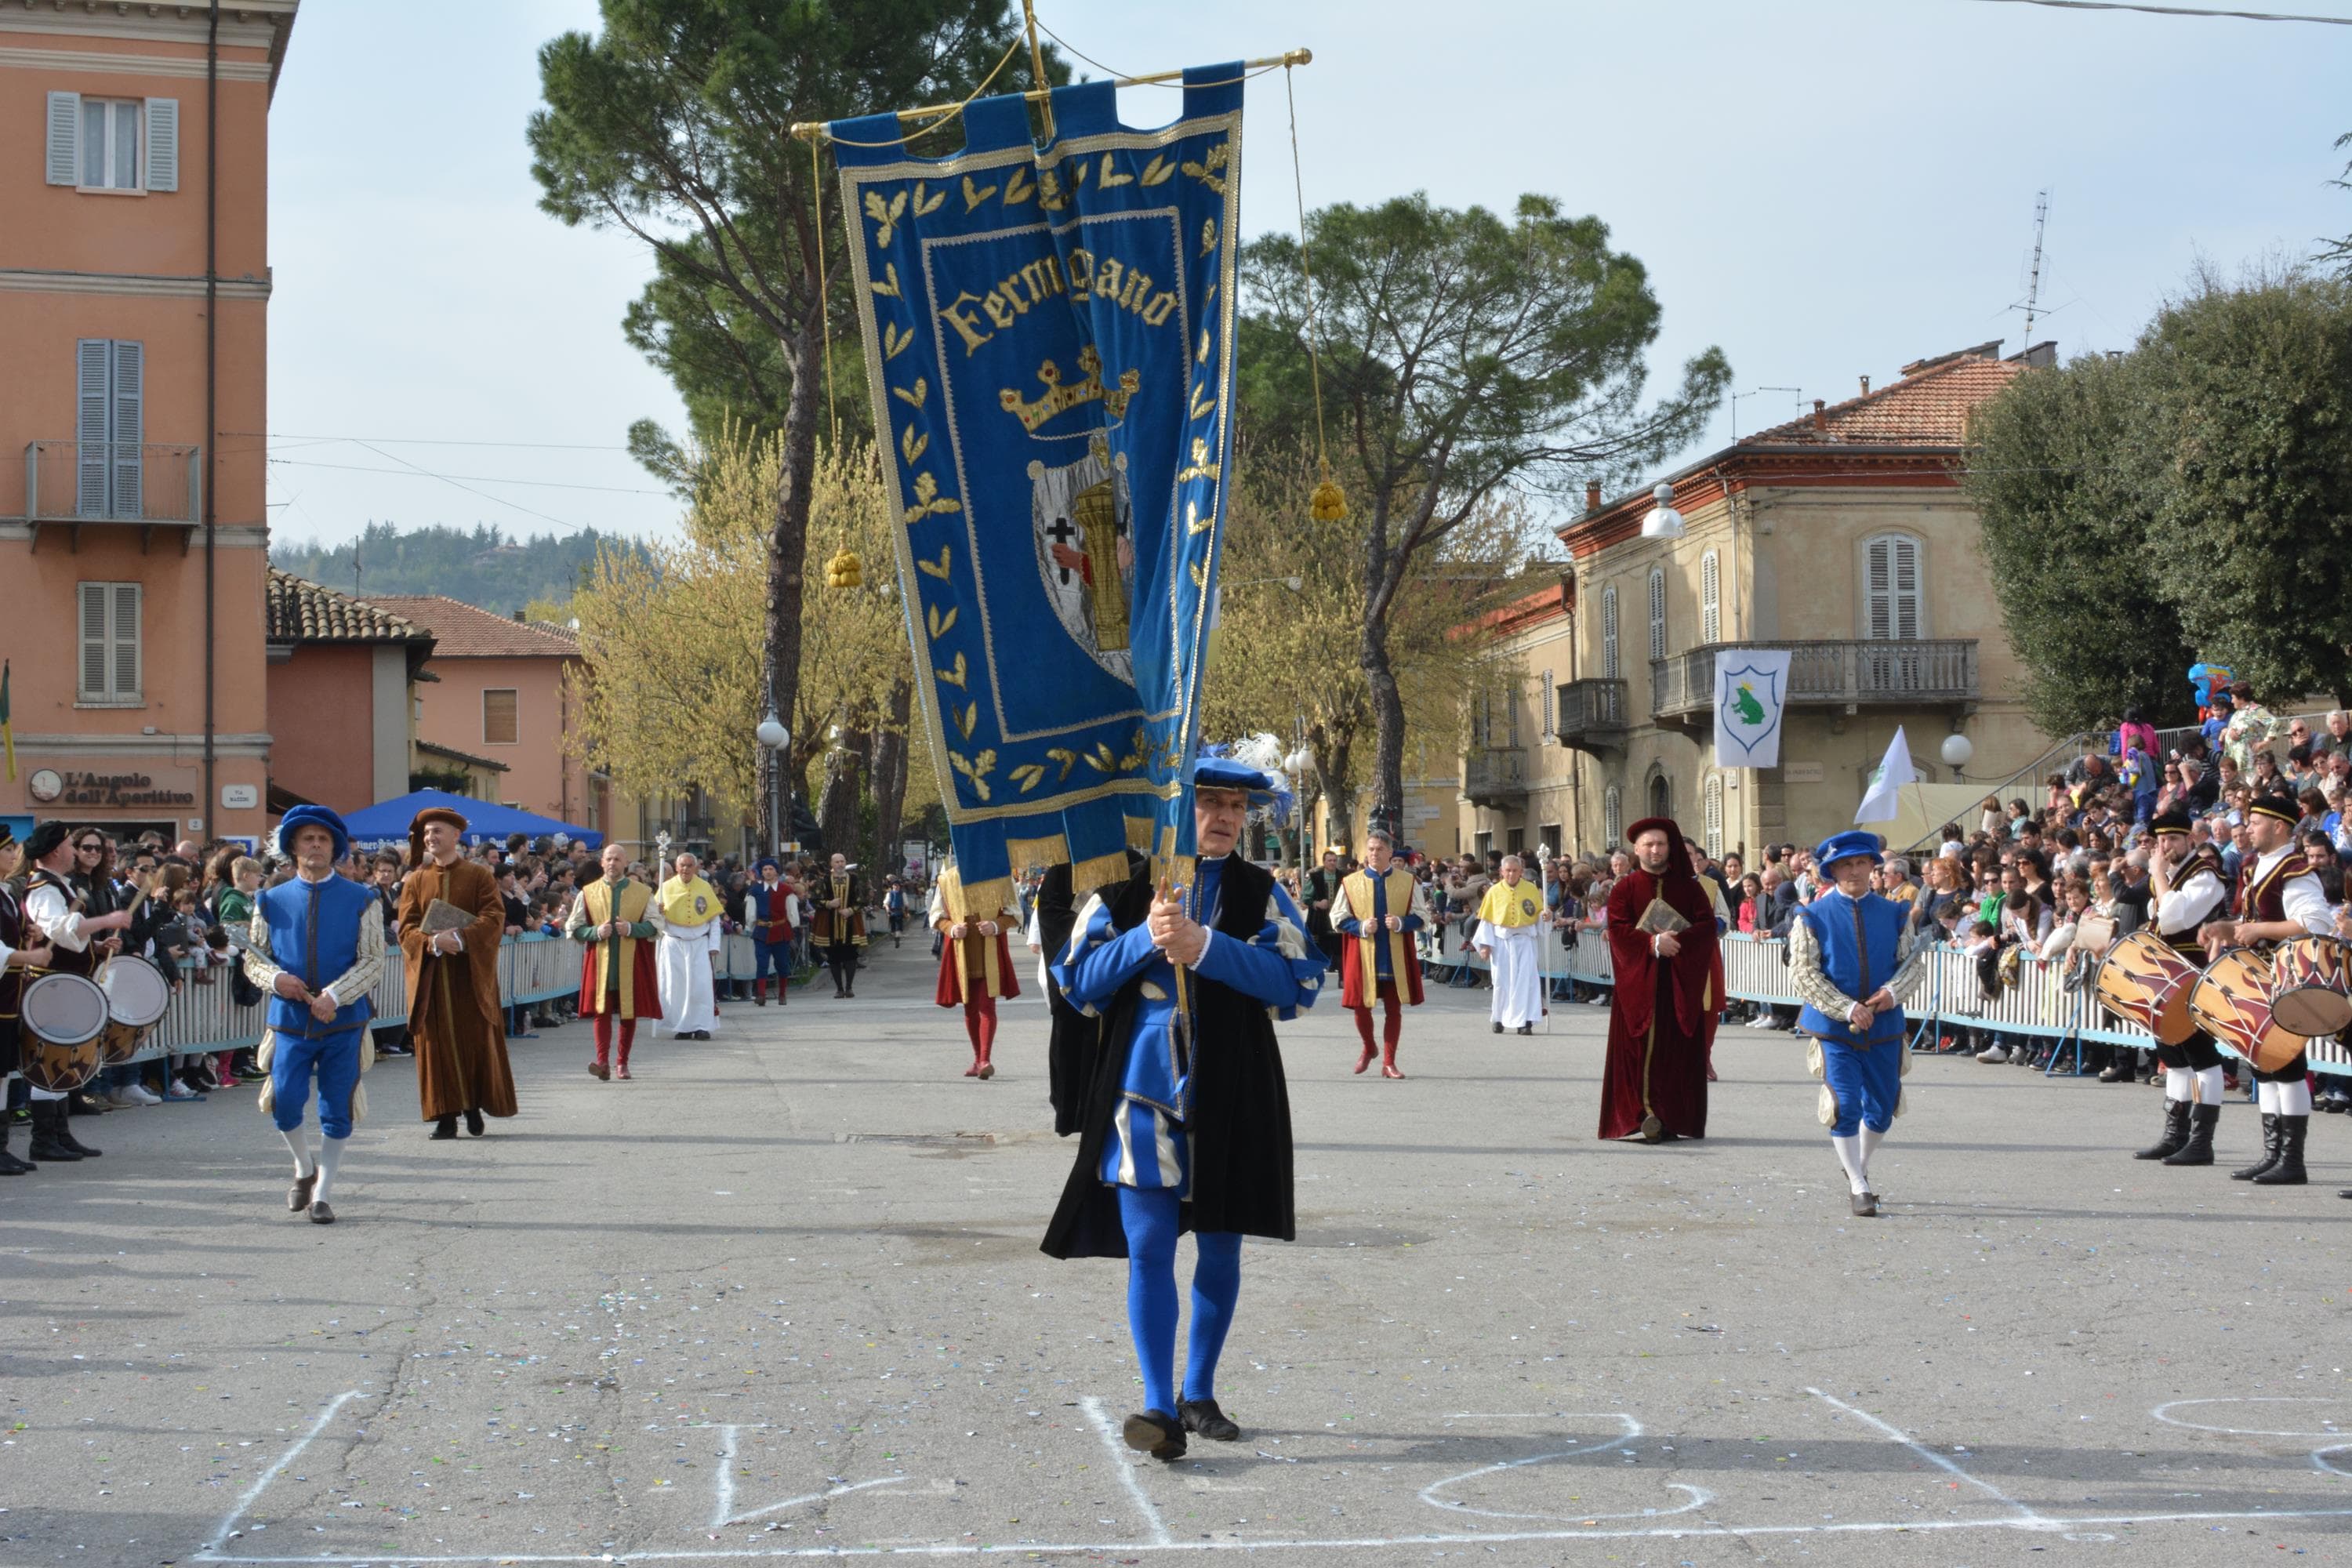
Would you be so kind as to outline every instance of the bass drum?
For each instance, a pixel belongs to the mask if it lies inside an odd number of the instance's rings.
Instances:
[[[2147,1027],[2161,1044],[2179,1045],[2195,1033],[2198,1026],[2189,1018],[2189,996],[2200,974],[2195,965],[2152,932],[2140,930],[2114,944],[2097,971],[2095,986],[2098,999],[2111,1013]]]
[[[2307,1039],[2336,1035],[2352,1026],[2352,963],[2347,963],[2347,943],[2333,936],[2305,936],[2280,946],[2273,961],[2273,1007],[2277,1024]]]
[[[126,1065],[137,1056],[169,1006],[170,986],[156,965],[136,955],[120,955],[108,962],[98,979],[107,1001],[109,1020],[99,1039],[103,1066]]]
[[[18,1021],[22,1075],[33,1088],[55,1093],[69,1092],[86,1085],[101,1066],[100,1037],[109,1023],[105,993],[97,984],[81,975],[56,972],[31,982],[23,991]]]
[[[2214,960],[2190,991],[2189,1011],[2197,1024],[2215,1039],[2264,1072],[2279,1071],[2305,1049],[2306,1040],[2275,1022],[2271,999],[2272,965],[2266,958],[2249,947],[2226,951]]]

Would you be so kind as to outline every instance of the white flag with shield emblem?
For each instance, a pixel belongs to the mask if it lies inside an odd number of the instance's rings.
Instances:
[[[1717,651],[1714,705],[1718,767],[1769,768],[1778,765],[1785,700],[1791,655],[1789,649],[1732,647]]]

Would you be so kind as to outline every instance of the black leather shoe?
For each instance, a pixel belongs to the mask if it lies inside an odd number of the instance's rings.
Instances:
[[[1183,1428],[1213,1441],[1228,1442],[1238,1440],[1242,1433],[1237,1424],[1225,1415],[1214,1399],[1196,1401],[1180,1401],[1179,1411]]]
[[[485,1131],[485,1121],[481,1111],[478,1109],[470,1109],[464,1113],[467,1131],[470,1136],[481,1137]]]
[[[1500,1036],[1504,1031],[1504,1026],[1497,1021],[1491,1023],[1491,1032]]]
[[[1854,1217],[1876,1217],[1878,1213],[1876,1194],[1866,1192],[1851,1196],[1851,1212]]]
[[[455,1140],[457,1134],[455,1115],[441,1117],[436,1121],[434,1130],[429,1135],[429,1141]]]
[[[1124,1419],[1121,1435],[1129,1447],[1166,1462],[1181,1458],[1188,1450],[1183,1423],[1154,1410],[1129,1415]]]
[[[335,1216],[329,1204],[323,1199],[309,1205],[309,1214],[311,1223],[318,1225],[331,1225],[335,1223]]]
[[[300,1213],[310,1207],[310,1195],[318,1178],[315,1170],[312,1173],[297,1178],[290,1186],[289,1194],[289,1210],[293,1213]]]

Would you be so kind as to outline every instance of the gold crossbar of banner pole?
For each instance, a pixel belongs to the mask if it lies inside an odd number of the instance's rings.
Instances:
[[[1310,48],[1297,48],[1276,57],[1247,60],[1242,64],[1244,70],[1266,69],[1311,64],[1313,57]],[[968,105],[961,103],[897,110],[896,117],[902,124],[950,117],[961,112]],[[1113,79],[1114,87],[1166,83],[1181,79],[1184,72],[1180,69]],[[818,140],[829,138],[828,122],[793,122],[789,132],[795,139]],[[1021,95],[1026,101],[1042,101],[1049,96],[1045,89],[1029,89]]]

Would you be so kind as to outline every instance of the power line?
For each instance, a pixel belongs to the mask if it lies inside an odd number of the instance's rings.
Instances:
[[[288,441],[373,443],[381,445],[424,445],[427,446],[618,452],[631,451],[626,446],[535,442],[387,437],[288,433],[224,432],[222,436]]]
[[[2159,16],[2207,18],[2222,18],[2276,23],[2308,23],[2352,26],[2352,16],[2270,13],[2134,3],[2130,0],[1978,0],[1981,3],[2025,4],[2075,10],[2134,12]]]
[[[404,470],[272,457],[266,460],[273,466],[301,467],[391,476],[428,478],[455,482],[461,480],[495,484],[562,489],[608,493],[667,496],[671,492],[659,489],[510,479],[495,476],[447,475],[409,464]],[[405,462],[394,454],[380,454],[396,462]]]

